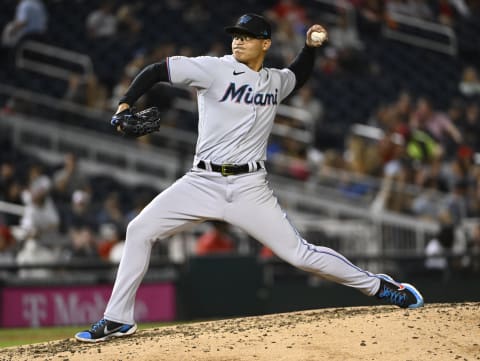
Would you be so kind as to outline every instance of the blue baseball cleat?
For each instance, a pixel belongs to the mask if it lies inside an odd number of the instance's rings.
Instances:
[[[136,324],[131,325],[119,323],[103,319],[96,323],[91,326],[90,330],[83,331],[76,334],[75,337],[78,341],[85,342],[91,342],[93,343],[98,342],[105,341],[111,338],[127,336],[133,334],[138,329]]]
[[[379,274],[377,275],[380,279],[380,287],[375,296],[380,299],[385,300],[391,304],[404,308],[408,308],[413,309],[421,307],[424,305],[424,301],[423,297],[417,289],[413,285],[406,283],[400,283],[393,280],[393,278],[385,274]]]

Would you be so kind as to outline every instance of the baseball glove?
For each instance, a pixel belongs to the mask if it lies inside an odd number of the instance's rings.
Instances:
[[[150,107],[142,111],[135,112],[130,109],[127,109],[114,115],[111,120],[111,125],[117,128],[124,136],[131,137],[139,137],[159,130],[160,126],[160,114],[158,108],[154,107]]]

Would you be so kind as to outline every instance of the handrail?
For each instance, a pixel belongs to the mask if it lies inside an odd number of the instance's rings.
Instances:
[[[18,48],[16,55],[16,66],[19,68],[25,69],[53,77],[65,80],[69,79],[71,75],[75,73],[62,67],[35,60],[28,59],[26,56],[26,52],[31,52],[79,65],[84,70],[82,75],[84,78],[93,74],[93,65],[89,56],[84,54],[58,47],[35,41],[26,41]]]
[[[21,118],[18,116],[11,115],[3,117],[2,122],[12,127],[13,131],[13,142],[27,151],[32,146],[23,139],[22,134],[34,134],[48,140],[48,145],[50,149],[57,150],[66,142],[78,149],[82,149],[89,158],[95,160],[101,158],[102,156],[118,158],[120,155],[125,161],[125,168],[134,172],[140,167],[145,165],[147,162],[152,169],[160,169],[164,170],[167,176],[168,180],[174,179],[179,172],[182,165],[177,162],[171,162],[178,156],[173,152],[165,149],[159,150],[154,147],[144,148],[139,148],[134,152],[131,151],[132,147],[128,141],[118,137],[113,136],[101,135],[95,132],[82,129],[80,132],[77,128],[69,127],[64,127],[60,128],[56,125],[46,120],[36,120]],[[41,121],[42,127],[37,126]],[[158,183],[161,179],[158,177]]]
[[[0,83],[0,94],[4,94],[53,109],[66,112],[77,115],[88,121],[94,121],[98,122],[100,120],[107,122],[112,115],[112,113],[100,109],[96,109],[84,106],[65,99],[61,99],[20,88]],[[181,141],[189,143],[193,145],[196,141],[196,137],[193,133],[172,128],[164,127],[161,133],[170,139],[177,141]]]
[[[442,52],[453,56],[457,54],[457,41],[455,33],[451,27],[417,18],[396,13],[391,13],[389,18],[398,24],[427,31],[431,33],[442,35],[450,42],[444,43],[438,40],[427,39],[419,35],[413,35],[399,29],[393,29],[386,23],[383,24],[382,32],[385,37],[439,52]]]
[[[6,95],[31,102],[40,105],[81,116],[85,118],[91,118],[87,120],[109,119],[107,118],[111,116],[111,113],[98,109],[90,108],[70,101],[31,91],[26,89],[0,83],[0,94]]]
[[[17,215],[21,216],[25,213],[24,212],[25,207],[21,205],[3,201],[0,201],[0,213],[4,213]]]

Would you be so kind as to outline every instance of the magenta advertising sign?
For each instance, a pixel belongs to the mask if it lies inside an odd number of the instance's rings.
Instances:
[[[1,297],[0,302],[1,310],[0,327],[30,327],[60,325],[81,325],[93,323],[102,317],[112,289],[112,285],[100,285],[98,286],[75,286],[71,287],[65,286],[41,287],[7,287],[0,290]],[[137,293],[135,311],[135,319],[139,322],[166,321],[174,320],[176,315],[175,304],[175,286],[171,283],[142,284]]]

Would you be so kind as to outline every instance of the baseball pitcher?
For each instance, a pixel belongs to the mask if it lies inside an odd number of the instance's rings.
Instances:
[[[133,81],[120,103],[111,123],[121,132],[138,136],[159,128],[152,119],[145,132],[141,125],[142,118],[130,110],[136,100],[158,82],[192,86],[197,90],[199,119],[197,144],[192,169],[167,189],[154,198],[128,226],[124,251],[111,296],[102,319],[88,330],[75,334],[78,341],[97,342],[133,334],[137,328],[134,318],[134,303],[136,292],[147,270],[153,242],[170,236],[189,226],[208,220],[221,220],[237,226],[269,248],[279,257],[297,267],[326,279],[357,289],[365,294],[404,308],[417,308],[423,305],[422,295],[410,284],[397,282],[387,275],[371,273],[356,266],[334,250],[314,245],[303,239],[280,206],[268,183],[265,166],[267,142],[279,104],[292,92],[300,87],[307,81],[314,66],[316,49],[327,39],[327,32],[320,24],[313,25],[307,31],[305,45],[291,65],[283,69],[267,68],[263,66],[264,59],[271,45],[271,27],[263,17],[255,14],[244,14],[234,25],[224,29],[232,36],[232,54],[221,57],[192,57],[174,56],[145,67]]]

